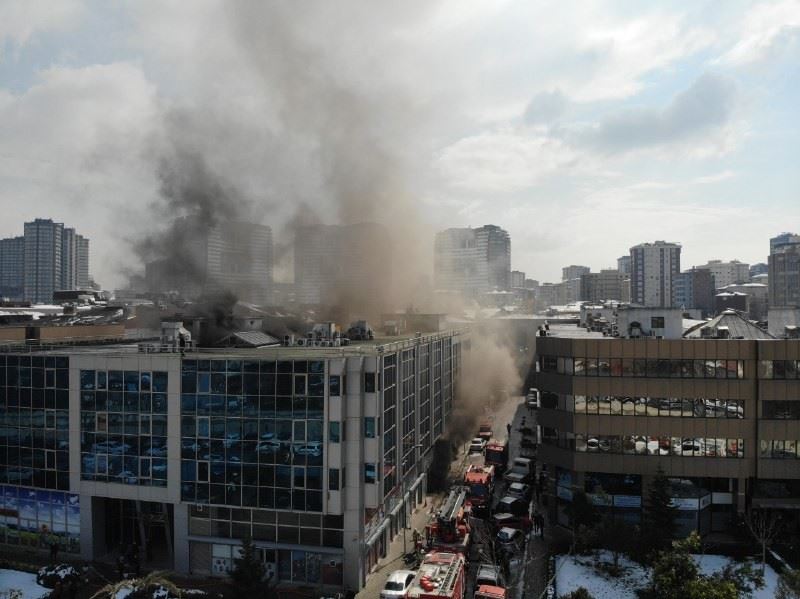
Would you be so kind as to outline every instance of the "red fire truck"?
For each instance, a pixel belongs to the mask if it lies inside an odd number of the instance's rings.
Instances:
[[[506,599],[507,595],[506,589],[497,586],[489,585],[480,585],[473,595],[473,599]]]
[[[441,552],[433,552],[425,556],[416,576],[406,592],[405,597],[409,599],[464,599],[465,589],[465,559],[463,555],[457,553]]]
[[[500,441],[496,439],[492,439],[486,446],[485,451],[485,464],[494,466],[498,474],[500,474],[506,469],[508,461],[508,446],[506,441]]]
[[[494,488],[494,484],[495,478],[494,474],[495,470],[494,466],[488,465],[482,466],[470,465],[467,469],[464,475],[464,485],[467,492],[466,501],[470,504],[473,515],[480,516],[488,513],[488,510],[491,506],[491,499]]]
[[[451,490],[444,503],[425,528],[427,547],[429,551],[436,551],[455,552],[467,555],[470,541],[470,528],[465,505],[467,492],[462,488],[456,488]]]

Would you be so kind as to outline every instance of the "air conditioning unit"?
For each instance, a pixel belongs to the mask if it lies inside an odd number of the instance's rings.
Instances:
[[[306,340],[303,338],[299,338],[298,340],[297,338],[295,345],[301,347],[306,345]]]

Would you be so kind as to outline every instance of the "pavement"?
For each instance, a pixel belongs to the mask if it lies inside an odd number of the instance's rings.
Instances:
[[[386,557],[380,560],[368,579],[364,588],[356,595],[356,599],[378,599],[388,577],[393,571],[407,569],[403,560],[404,552],[402,531],[400,532],[389,545]],[[406,550],[411,551],[413,544],[412,538],[414,529],[423,532],[433,510],[442,501],[442,496],[437,494],[426,495],[426,501],[415,510],[411,518],[411,529],[406,531]]]

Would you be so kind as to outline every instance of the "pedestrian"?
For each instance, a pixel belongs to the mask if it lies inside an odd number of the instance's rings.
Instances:
[[[57,581],[53,590],[49,595],[49,599],[64,599],[63,587],[63,583],[59,580]]]
[[[511,423],[508,423],[506,426],[508,436],[510,437],[511,433],[511,427],[512,429]]]
[[[50,555],[50,561],[55,564],[58,560],[59,544],[59,540],[56,535],[51,533],[49,537]]]
[[[544,526],[545,524],[544,520],[544,516],[541,514],[538,515],[539,523],[538,527],[539,531],[539,534],[540,538],[544,538]]]
[[[135,575],[137,578],[141,576],[141,570],[138,545],[135,542],[131,547],[131,552],[129,558],[131,564],[134,569]]]

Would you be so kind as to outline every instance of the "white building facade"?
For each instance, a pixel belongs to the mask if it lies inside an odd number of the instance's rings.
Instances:
[[[653,243],[644,243],[630,248],[631,264],[631,302],[650,307],[672,307],[674,293],[674,279],[680,272],[680,260],[681,248],[680,244],[657,241]]]

